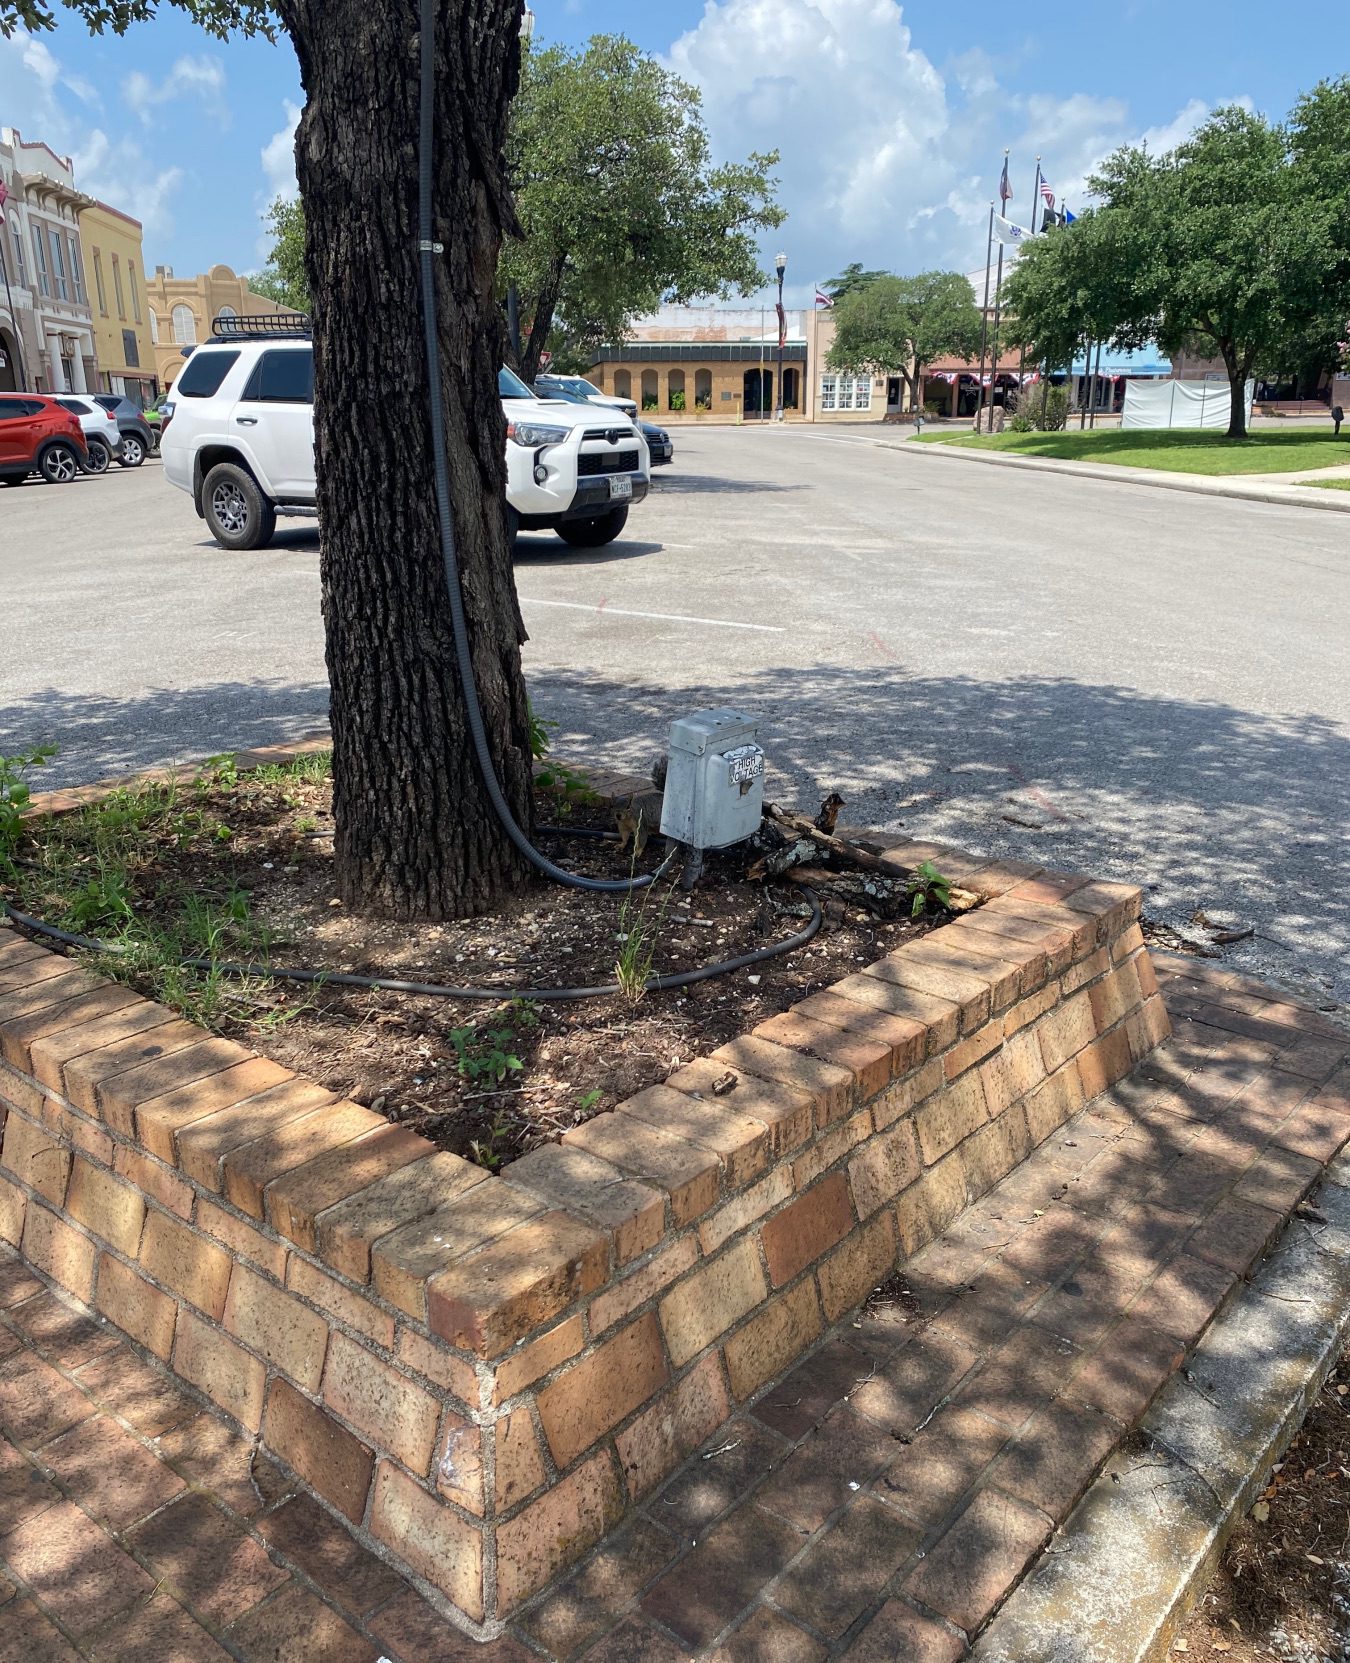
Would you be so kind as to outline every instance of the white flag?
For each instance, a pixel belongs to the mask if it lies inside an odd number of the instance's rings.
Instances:
[[[993,221],[993,234],[996,241],[1006,245],[1015,245],[1033,235],[1028,229],[1014,223],[999,215],[995,215]]]

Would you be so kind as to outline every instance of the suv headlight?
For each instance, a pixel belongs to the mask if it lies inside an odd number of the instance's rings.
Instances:
[[[533,449],[545,446],[563,443],[569,435],[569,429],[558,426],[519,422],[507,422],[507,438],[524,447]]]

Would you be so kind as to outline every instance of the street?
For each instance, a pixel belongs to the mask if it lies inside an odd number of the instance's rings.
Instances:
[[[771,765],[770,794],[808,806],[837,788],[849,822],[1146,884],[1148,915],[1186,930],[1192,913],[1257,934],[1225,952],[1225,963],[1350,1002],[1350,880],[1344,839],[1350,816],[1350,556],[1340,515],[986,466],[869,443],[866,430],[675,428],[676,457],[613,546],[573,552],[550,534],[523,537],[517,562],[531,697],[564,756],[647,768],[671,717],[698,705],[737,704],[755,712]],[[285,738],[323,723],[326,701],[315,526],[286,520],[272,550],[225,555],[152,461],[140,471],[5,492],[0,505],[0,571],[5,649],[0,661],[0,744],[8,753],[47,741],[62,747],[41,783],[53,786]]]

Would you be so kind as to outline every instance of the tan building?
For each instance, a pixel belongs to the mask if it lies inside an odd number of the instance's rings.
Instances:
[[[208,273],[181,279],[175,277],[171,267],[156,266],[154,275],[147,280],[148,321],[157,374],[163,388],[170,386],[184,364],[182,349],[208,340],[215,317],[270,315],[288,310],[251,289],[248,280],[224,265],[214,265]]]
[[[141,223],[107,204],[92,200],[79,214],[98,363],[98,391],[124,394],[141,407],[153,401],[159,386],[151,340],[145,294]]]

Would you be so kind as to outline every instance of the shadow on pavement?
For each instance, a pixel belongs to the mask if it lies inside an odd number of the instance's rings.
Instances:
[[[912,678],[891,667],[816,666],[769,669],[675,688],[656,681],[612,681],[577,670],[537,669],[530,674],[531,699],[540,715],[560,723],[556,752],[645,772],[662,746],[668,720],[693,708],[728,704],[754,713],[770,763],[769,794],[811,808],[833,788],[844,794],[846,821],[1147,885],[1149,914],[1184,928],[1195,910],[1257,931],[1255,941],[1232,951],[1231,962],[1308,977],[1350,999],[1350,736],[1324,717],[1258,715],[1218,702],[1194,703],[1141,695],[1128,688],[1035,677],[991,683],[969,678]]]

